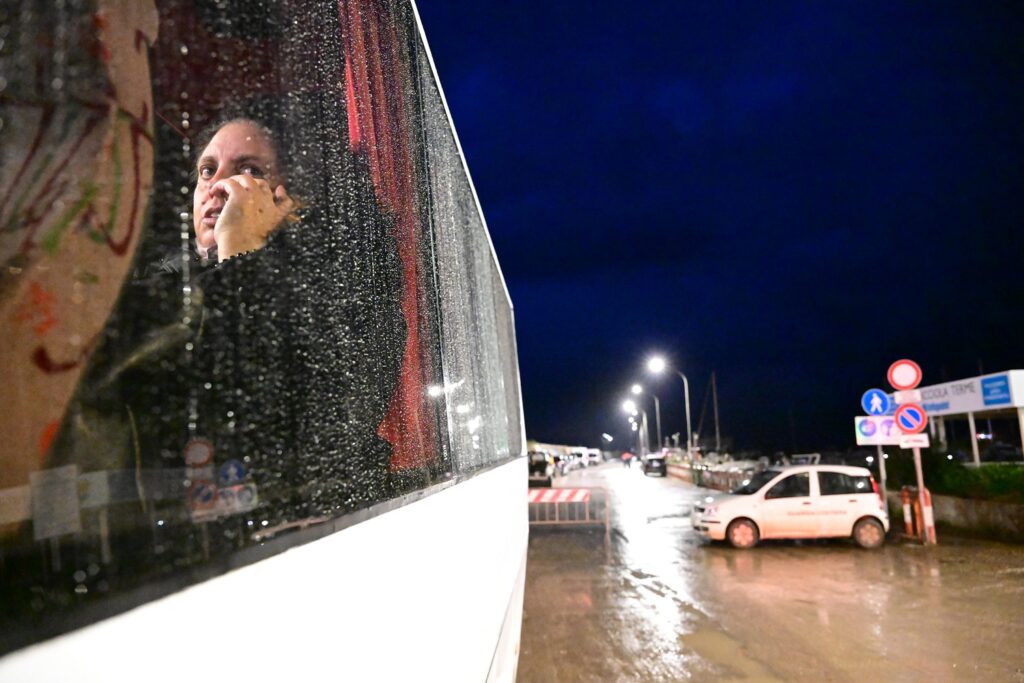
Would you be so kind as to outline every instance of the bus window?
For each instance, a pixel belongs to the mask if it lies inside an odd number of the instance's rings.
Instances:
[[[422,489],[449,484],[520,455],[524,444],[511,305],[410,4],[372,0],[285,2],[254,0],[88,0],[58,4],[29,0],[4,13],[15,47],[0,54],[7,81],[0,93],[0,256],[3,260],[0,306],[7,341],[0,352],[7,391],[0,473],[0,654],[113,613],[267,554],[259,544],[313,527],[322,535],[347,524],[345,516]]]

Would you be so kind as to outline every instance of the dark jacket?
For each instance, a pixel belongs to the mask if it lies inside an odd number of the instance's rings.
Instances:
[[[234,459],[242,462],[259,489],[261,515],[271,523],[335,514],[364,506],[389,496],[390,445],[376,434],[397,382],[406,339],[401,307],[401,271],[390,223],[379,211],[371,193],[342,207],[314,210],[299,223],[275,231],[264,248],[203,269],[195,260],[184,270],[178,257],[140,269],[124,292],[52,449],[51,464],[78,464],[81,470],[183,470],[182,450],[191,439],[204,438],[215,446],[215,465]],[[140,492],[140,497],[167,498],[167,493]],[[180,483],[183,500],[188,481]]]

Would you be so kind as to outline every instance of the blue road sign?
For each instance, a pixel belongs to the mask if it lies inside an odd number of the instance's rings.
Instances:
[[[221,486],[229,486],[239,483],[245,478],[246,472],[244,465],[237,460],[233,459],[221,466],[218,473],[218,481]]]
[[[903,433],[908,434],[915,434],[923,431],[927,423],[927,414],[923,408],[918,404],[903,404],[896,412],[895,419],[898,426]]]
[[[863,394],[861,404],[863,409],[866,414],[874,416],[879,416],[887,414],[890,408],[890,399],[887,393],[877,388],[871,388]]]
[[[1007,404],[1011,403],[1011,395],[1008,375],[1004,374],[999,376],[984,378],[981,381],[984,406]]]
[[[190,502],[192,509],[199,510],[212,508],[216,501],[217,493],[216,487],[211,482],[201,482],[196,484],[190,489],[189,494]]]

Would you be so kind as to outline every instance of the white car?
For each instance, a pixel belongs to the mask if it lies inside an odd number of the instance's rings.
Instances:
[[[727,540],[736,548],[752,548],[762,539],[781,539],[850,537],[863,548],[876,548],[882,545],[889,527],[888,512],[880,491],[869,470],[859,467],[823,465],[806,465],[767,469],[755,474],[731,493],[710,496],[695,505],[690,522],[697,533],[712,540]]]

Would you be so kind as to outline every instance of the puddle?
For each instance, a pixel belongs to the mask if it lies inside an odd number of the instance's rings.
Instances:
[[[724,683],[783,683],[782,679],[775,676],[761,663],[747,656],[740,643],[723,632],[716,630],[699,630],[689,634],[680,636],[680,641],[710,663],[721,667],[728,673],[726,678],[719,679]]]

